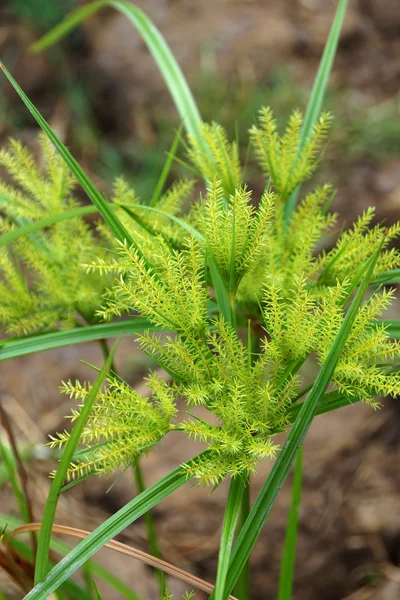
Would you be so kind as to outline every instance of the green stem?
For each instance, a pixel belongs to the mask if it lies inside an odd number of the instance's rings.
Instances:
[[[281,564],[278,598],[278,600],[290,600],[292,596],[297,541],[302,484],[303,468],[303,448],[301,445],[296,458],[292,488],[292,500],[289,512],[286,534]]]
[[[235,296],[233,295],[229,297],[230,302],[231,312],[231,317],[232,325],[236,330],[237,326],[236,313],[235,300]]]
[[[143,516],[145,523],[146,531],[150,552],[152,555],[158,558],[162,558],[159,548],[156,530],[153,518],[151,511],[147,511]],[[141,468],[138,461],[134,467],[134,475],[137,488],[138,494],[144,492],[146,488]],[[161,570],[156,570],[156,574],[159,581],[161,597],[165,594],[166,588],[164,580],[164,574]],[[109,354],[109,348],[106,340],[102,338],[99,343],[105,359],[107,359]],[[117,375],[114,363],[112,361],[110,371]]]
[[[250,578],[249,561],[247,561],[244,566],[234,588],[234,596],[239,600],[248,600],[250,596]],[[250,478],[249,475],[243,492],[237,528],[238,533],[240,532],[246,521],[250,511]]]
[[[108,356],[109,356],[110,350],[107,342],[106,339],[100,339],[99,342],[100,347],[103,354],[104,359],[107,360]],[[113,360],[110,366],[110,372],[114,374],[116,374],[115,364]]]
[[[158,538],[152,513],[150,510],[143,515],[150,552],[155,558],[163,558],[159,549]],[[146,488],[144,481],[143,474],[139,462],[137,462],[134,467],[134,474],[138,495],[144,492]],[[160,597],[164,597],[167,590],[166,588],[164,575],[163,571],[157,569],[155,572],[159,581],[160,591]]]

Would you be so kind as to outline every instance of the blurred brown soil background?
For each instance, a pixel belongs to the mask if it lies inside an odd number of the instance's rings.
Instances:
[[[171,99],[147,49],[124,16],[106,10],[45,55],[34,56],[27,51],[30,44],[76,4],[43,0],[3,0],[0,6],[0,56],[27,93],[65,141],[99,187],[108,194],[114,177],[123,173],[144,198],[151,193],[178,121]],[[360,404],[315,419],[305,443],[305,468],[294,598],[298,600],[394,600],[400,597],[400,494],[399,461],[400,407],[397,401],[386,401],[378,414]],[[205,118],[220,120],[233,132],[236,121],[245,133],[261,103],[270,103],[278,117],[285,117],[293,106],[304,108],[337,3],[326,0],[216,0],[197,3],[186,0],[138,0],[137,5],[144,9],[163,33],[189,81]],[[351,0],[332,77],[327,104],[335,113],[336,121],[325,165],[316,179],[328,178],[339,189],[333,205],[347,224],[368,205],[376,205],[378,218],[389,222],[399,218],[400,196],[400,127],[398,94],[400,79],[400,6],[398,0]],[[1,363],[1,401],[11,417],[21,448],[34,447],[34,457],[27,462],[35,516],[39,520],[49,484],[47,474],[54,466],[40,450],[49,434],[64,428],[63,415],[70,413],[70,402],[57,391],[61,380],[92,377],[80,359],[100,365],[101,355],[95,343]],[[227,488],[224,484],[214,493],[187,485],[154,509],[162,551],[167,560],[208,580],[214,581],[220,531]],[[130,473],[125,473],[107,494],[111,480],[93,478],[64,494],[56,522],[92,529],[136,494]],[[291,487],[285,485],[264,529],[252,559],[252,599],[274,600],[275,596]],[[37,128],[4,79],[0,81],[0,138],[3,145],[11,134],[35,148]],[[163,446],[143,461],[147,483],[153,483],[199,449],[176,434],[170,434]],[[153,576],[146,567],[102,550],[98,558],[146,599],[158,598]],[[121,375],[138,387],[148,365],[131,340],[123,340],[117,360]],[[118,538],[147,551],[143,522],[138,520]],[[3,481],[0,491],[2,513],[15,513],[10,486]],[[262,463],[253,484],[254,498],[260,489],[271,464]],[[8,599],[21,598],[5,575],[0,574],[0,585]],[[250,167],[250,180],[256,191],[263,184]],[[171,590],[179,594],[185,588],[171,580]],[[117,597],[99,586],[108,600]]]

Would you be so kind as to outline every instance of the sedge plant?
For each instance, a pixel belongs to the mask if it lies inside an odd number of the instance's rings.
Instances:
[[[200,193],[194,178],[178,181],[160,194],[166,178],[165,170],[153,198],[141,199],[120,176],[115,182],[111,202],[100,194],[6,69],[4,72],[44,132],[41,139],[45,169],[38,169],[28,151],[15,141],[0,154],[0,160],[18,185],[0,186],[3,234],[1,322],[16,338],[2,345],[3,359],[68,343],[136,333],[141,347],[168,375],[167,379],[154,370],[145,378],[149,393],[141,395],[116,373],[110,353],[95,382],[63,381],[61,391],[77,403],[69,416],[74,428],[54,434],[49,444],[65,451],[53,480],[38,542],[35,585],[25,598],[41,600],[57,589],[104,544],[189,480],[213,489],[227,478],[230,484],[222,530],[215,589],[211,597],[222,600],[232,592],[241,600],[249,598],[249,557],[272,506],[292,466],[314,416],[360,401],[377,409],[380,397],[400,394],[398,323],[385,323],[381,318],[395,297],[389,285],[399,280],[400,254],[391,244],[400,235],[400,223],[389,227],[373,224],[374,212],[370,208],[326,250],[321,250],[326,233],[334,234],[338,216],[329,209],[335,192],[328,183],[301,195],[301,183],[310,179],[321,161],[332,125],[332,116],[320,111],[347,3],[340,1],[305,117],[295,110],[281,133],[271,108],[263,107],[249,133],[249,147],[262,175],[264,191],[258,195],[246,185],[237,145],[217,123],[203,123],[180,69],[161,37],[142,12],[129,3],[113,1],[92,3],[77,11],[35,47],[49,45],[99,9],[110,5],[128,16],[142,34],[158,62],[182,116],[187,135],[184,144],[185,159],[204,186]],[[48,556],[56,506],[65,479],[74,484],[92,475],[111,474],[138,464],[140,458],[156,448],[171,431],[204,444],[205,450],[133,499],[86,538],[48,573]],[[291,598],[302,465],[301,453],[297,460],[278,599]],[[252,508],[249,502],[251,480],[261,460],[275,461],[271,473]],[[73,195],[73,173],[95,206],[80,210]],[[301,370],[307,361],[316,361],[320,370],[314,382],[306,386]],[[83,214],[98,211],[103,218],[93,230],[86,222]],[[289,430],[287,441],[280,449],[275,435]],[[178,413],[177,402],[183,397],[185,410]],[[164,586],[161,597],[171,597]]]

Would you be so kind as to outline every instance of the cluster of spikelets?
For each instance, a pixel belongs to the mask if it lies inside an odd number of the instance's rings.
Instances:
[[[60,325],[65,328],[72,327],[83,318],[90,321],[99,306],[106,283],[97,273],[88,277],[81,265],[82,257],[92,259],[104,253],[93,232],[82,218],[72,218],[17,238],[11,245],[0,247],[0,266],[2,277],[0,284],[0,320],[9,332],[19,334],[50,328]],[[0,228],[2,233],[10,232],[23,225],[46,218],[54,217],[77,208],[79,204],[73,197],[74,180],[67,168],[47,139],[43,136],[40,140],[43,159],[43,169],[38,168],[31,153],[18,142],[11,140],[8,148],[0,151],[0,164],[9,173],[16,185],[0,182],[0,205],[1,213]]]
[[[77,472],[81,475],[93,471],[108,471],[111,465],[131,464],[163,438],[170,429],[170,422],[177,413],[172,389],[158,375],[152,374],[147,381],[151,394],[150,398],[145,398],[138,394],[126,383],[115,376],[108,378],[108,387],[98,394],[97,401],[82,434],[81,441],[83,445],[89,445],[88,455],[83,451],[78,459],[70,467],[70,477],[74,477]],[[63,383],[61,391],[83,404],[86,400],[91,390],[90,384],[77,382],[73,387],[70,383]],[[67,440],[69,435],[66,431],[52,438],[52,446],[62,446]],[[71,417],[72,422],[78,418],[79,411],[73,410]]]
[[[2,299],[0,305],[0,321],[9,333],[19,335],[58,327],[69,328],[85,323],[93,323],[96,319],[96,313],[102,305],[104,293],[111,280],[101,270],[88,274],[82,264],[94,261],[109,260],[109,250],[115,247],[115,243],[107,227],[102,224],[94,230],[80,215],[63,220],[61,216],[80,207],[80,203],[73,196],[75,181],[66,165],[43,134],[40,138],[41,164],[37,166],[33,155],[19,142],[11,139],[8,147],[0,151],[0,164],[13,183],[0,182],[0,233],[8,233],[24,225],[45,219],[56,222],[16,239],[10,244],[0,247],[0,291]],[[152,223],[146,227],[131,207],[140,207],[140,201],[120,178],[115,184],[113,200],[116,205],[124,205],[119,218],[126,220],[130,232],[147,251],[151,250],[151,236],[156,231],[172,242],[176,233],[168,218],[160,212],[152,214]],[[158,203],[158,210],[170,214],[178,212],[193,189],[193,181],[184,180],[177,183],[161,197]]]
[[[99,228],[115,251],[92,258],[89,250],[81,260],[89,276],[109,284],[96,316],[103,319],[138,314],[147,317],[154,327],[139,337],[141,346],[169,376],[168,383],[153,374],[148,378],[150,397],[142,397],[112,373],[103,392],[99,395],[81,440],[85,447],[70,470],[71,477],[93,472],[107,472],[130,464],[149,451],[171,430],[178,430],[208,446],[208,453],[187,468],[188,475],[208,484],[218,484],[225,476],[253,473],[260,459],[274,456],[277,450],[273,435],[290,425],[293,404],[304,395],[299,369],[311,354],[322,364],[342,324],[355,281],[371,254],[382,245],[372,278],[400,266],[399,251],[388,248],[391,241],[400,234],[399,224],[388,229],[370,226],[374,213],[368,210],[351,229],[342,233],[333,249],[317,253],[324,234],[333,228],[337,216],[328,212],[333,190],[328,185],[317,188],[300,202],[288,221],[284,208],[293,190],[315,172],[330,124],[329,116],[322,116],[308,139],[301,141],[302,118],[295,112],[282,138],[278,134],[270,109],[261,110],[260,126],[251,128],[251,141],[268,183],[259,200],[241,182],[241,171],[236,144],[230,144],[220,125],[202,125],[200,138],[190,138],[190,159],[206,183],[206,194],[185,214],[182,207],[193,188],[193,181],[178,182],[149,211],[121,179],[116,182],[113,201],[121,207],[120,214],[135,243],[116,246],[104,227]],[[361,399],[376,407],[375,396],[400,394],[400,373],[391,368],[400,351],[399,343],[389,339],[379,319],[392,300],[392,291],[377,289],[361,307],[335,369],[332,384],[345,398]],[[91,385],[67,382],[61,389],[82,404],[90,391]],[[68,438],[66,431],[52,439],[53,446],[64,444]],[[177,400],[184,397],[186,405],[183,417],[178,418]]]

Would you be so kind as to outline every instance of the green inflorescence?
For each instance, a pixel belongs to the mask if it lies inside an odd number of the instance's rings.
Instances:
[[[81,439],[85,447],[70,469],[70,477],[109,471],[131,464],[149,451],[170,431],[179,431],[207,445],[209,452],[186,471],[202,483],[216,485],[226,476],[253,473],[260,459],[273,457],[278,449],[273,436],[290,425],[290,409],[302,393],[301,367],[311,355],[322,365],[346,314],[348,300],[366,261],[379,246],[383,246],[372,277],[400,266],[400,253],[389,245],[400,234],[400,224],[391,227],[371,226],[374,213],[369,209],[352,228],[340,234],[333,249],[321,251],[323,236],[334,228],[338,216],[328,211],[334,192],[329,185],[320,186],[303,198],[288,223],[284,215],[284,206],[293,190],[312,175],[320,161],[331,123],[330,115],[322,115],[307,140],[301,141],[302,116],[296,111],[280,137],[271,109],[261,109],[259,123],[250,130],[250,141],[266,179],[265,191],[258,197],[244,184],[236,144],[231,144],[219,124],[202,125],[203,145],[190,138],[189,159],[206,183],[206,193],[185,212],[185,202],[193,193],[194,181],[184,180],[175,184],[150,212],[121,178],[115,184],[113,201],[135,245],[116,244],[100,225],[101,244],[83,221],[75,220],[44,233],[61,257],[52,268],[35,264],[34,241],[26,238],[15,247],[35,276],[33,290],[18,276],[10,255],[3,253],[3,294],[20,293],[23,307],[38,306],[32,313],[43,328],[58,320],[69,324],[71,310],[80,310],[80,302],[92,298],[91,310],[98,320],[140,313],[165,332],[148,331],[139,337],[141,346],[168,374],[167,380],[152,372],[148,378],[149,396],[142,396],[115,375],[109,375],[107,386],[99,396]],[[378,319],[392,302],[393,290],[375,289],[360,309],[334,373],[332,387],[350,399],[361,399],[376,408],[379,396],[400,394],[400,373],[391,366],[400,353],[399,342],[390,339]],[[5,207],[4,230],[12,226],[13,215],[37,218],[70,205],[71,181],[45,145],[49,163],[47,178],[40,175],[23,148],[14,144],[11,151],[1,153],[1,161],[15,177],[25,160],[24,176],[17,179],[29,196],[2,185],[1,192],[13,199]],[[213,260],[233,311],[231,320],[218,311],[210,266]],[[16,314],[3,308],[0,318],[14,331],[33,329],[26,314]],[[61,390],[83,404],[91,388],[89,384],[66,382]],[[69,439],[67,431],[54,437],[51,444],[60,447]],[[178,398],[185,398],[183,417],[177,408]],[[53,317],[42,316],[49,305]],[[101,249],[108,243],[111,253]],[[72,420],[80,413],[73,410]]]

